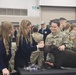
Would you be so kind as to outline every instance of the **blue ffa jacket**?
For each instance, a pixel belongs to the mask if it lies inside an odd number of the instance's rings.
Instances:
[[[43,34],[43,36],[44,42],[45,42],[47,35],[51,33],[51,30],[48,28],[44,29],[43,31],[42,27],[39,31],[39,33]]]
[[[11,41],[9,44],[9,54],[7,56],[6,51],[3,41],[3,39],[0,39],[0,71],[1,71],[3,70],[1,69],[8,68],[9,61],[11,57]]]
[[[17,70],[18,67],[23,68],[24,66],[28,66],[30,61],[30,56],[32,52],[33,51],[37,50],[37,45],[36,47],[37,43],[33,40],[33,44],[29,44],[31,43],[29,41],[27,45],[25,38],[24,40],[24,37],[22,41],[22,39],[20,39],[18,50],[16,51],[15,58],[15,69]]]

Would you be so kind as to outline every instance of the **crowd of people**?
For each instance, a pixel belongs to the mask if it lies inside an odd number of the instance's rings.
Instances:
[[[74,23],[72,24],[68,22],[67,21],[65,18],[59,18],[61,19],[57,19],[51,20],[49,24],[50,24],[50,28],[48,28],[45,22],[42,22],[41,25],[41,29],[39,29],[37,25],[33,26],[31,22],[28,20],[22,20],[19,26],[19,29],[17,30],[15,29],[14,31],[14,27],[12,23],[10,22],[5,21],[1,23],[0,28],[0,73],[2,73],[4,75],[10,75],[10,70],[12,67],[11,68],[9,62],[10,60],[12,55],[11,51],[12,53],[12,42],[14,41],[16,44],[16,48],[14,58],[13,57],[14,63],[14,68],[17,72],[19,67],[20,68],[28,67],[30,63],[32,64],[36,64],[41,67],[43,61],[47,63],[48,65],[49,63],[45,61],[48,61],[53,63],[55,60],[55,56],[51,53],[47,52],[47,50],[44,51],[44,47],[47,46],[54,45],[58,47],[59,51],[65,51],[67,49],[70,51],[72,51],[76,52],[76,24]],[[53,64],[52,65],[53,67]]]

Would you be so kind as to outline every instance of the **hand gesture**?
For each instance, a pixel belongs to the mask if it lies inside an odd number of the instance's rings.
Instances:
[[[5,67],[2,71],[3,75],[10,75],[10,73],[8,69],[6,68]]]

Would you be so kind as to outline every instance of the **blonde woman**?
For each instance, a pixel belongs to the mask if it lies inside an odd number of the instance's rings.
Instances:
[[[0,27],[0,72],[4,75],[10,75],[10,71],[8,70],[9,62],[9,61],[11,57],[11,37],[14,30],[13,29],[13,25],[9,22],[4,21],[4,23],[3,21]]]
[[[30,61],[30,56],[33,50],[34,51],[38,49],[36,48],[43,48],[44,46],[44,45],[43,41],[42,41],[37,44],[32,37],[31,33],[31,29],[32,25],[30,21],[26,20],[22,20],[19,28],[19,32],[17,36],[17,42],[18,50],[16,51],[15,58],[15,69],[17,70],[19,68],[23,68],[24,66],[28,66]]]

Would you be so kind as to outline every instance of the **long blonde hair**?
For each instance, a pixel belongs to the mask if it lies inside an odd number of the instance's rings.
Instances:
[[[32,41],[31,30],[28,36],[27,32],[25,30],[26,27],[31,25],[31,22],[28,20],[22,20],[20,26],[19,25],[19,30],[16,41],[18,47],[19,45],[20,36],[22,39],[24,37],[26,41],[26,43],[28,43],[28,39],[32,45]]]
[[[2,22],[2,23],[0,27],[0,32],[1,30],[0,34],[3,39],[4,45],[6,50],[6,54],[8,54],[9,50],[9,42],[10,40],[9,35],[9,31],[10,31],[12,27],[12,23],[7,21],[6,21]],[[11,37],[11,36],[10,35],[10,37]]]

